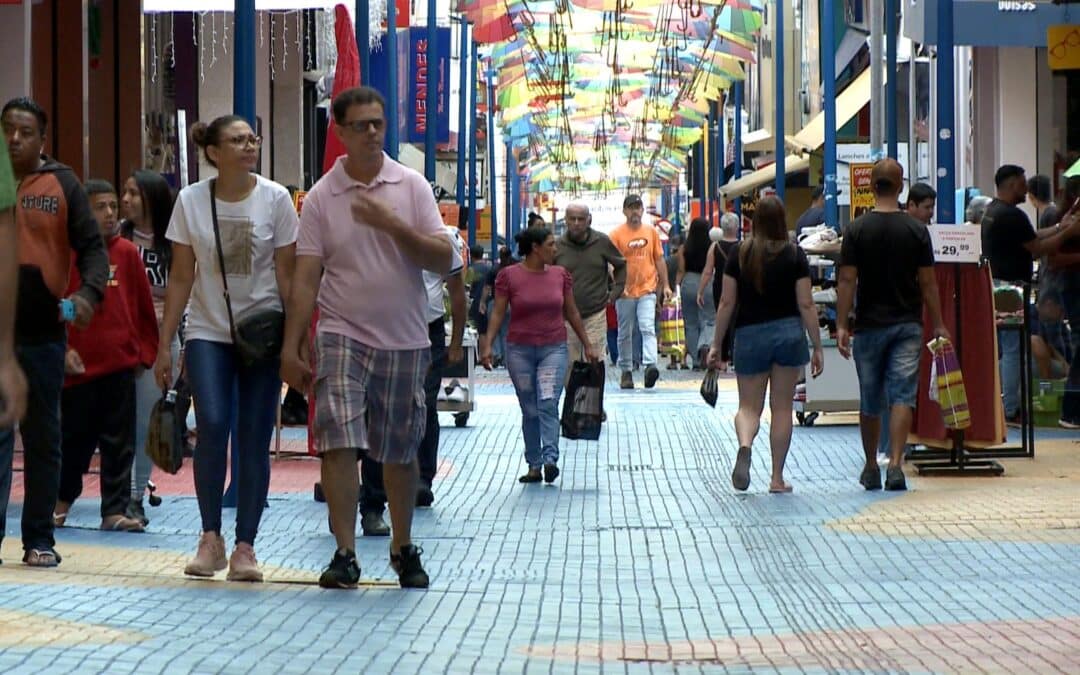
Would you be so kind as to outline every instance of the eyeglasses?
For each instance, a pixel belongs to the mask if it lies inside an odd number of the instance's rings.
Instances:
[[[1070,48],[1080,46],[1080,30],[1074,29],[1068,33],[1062,41],[1050,47],[1049,52],[1052,57],[1056,59],[1063,59]]]
[[[385,120],[380,118],[365,119],[343,122],[340,126],[356,133],[364,133],[368,131],[369,126],[377,132],[382,130],[385,124]]]
[[[263,138],[260,136],[249,135],[247,136],[237,136],[227,139],[230,144],[236,147],[241,148],[251,145],[255,147],[260,147],[263,142]]]

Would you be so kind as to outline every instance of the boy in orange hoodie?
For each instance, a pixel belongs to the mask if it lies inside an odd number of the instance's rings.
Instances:
[[[69,330],[65,381],[62,396],[62,458],[59,497],[54,517],[57,527],[63,525],[72,504],[82,492],[82,477],[88,470],[95,448],[101,449],[101,529],[138,532],[143,530],[142,522],[125,516],[129,501],[135,424],[135,378],[140,370],[152,366],[158,349],[158,329],[151,291],[137,247],[119,235],[117,194],[112,185],[105,181],[90,180],[85,185],[91,208],[100,227],[109,258],[110,273],[101,305],[86,330]],[[78,289],[80,282],[77,270],[72,268],[71,286]]]

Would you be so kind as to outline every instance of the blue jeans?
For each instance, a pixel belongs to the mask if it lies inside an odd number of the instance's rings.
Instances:
[[[633,367],[633,336],[635,327],[640,331],[642,342],[642,366],[656,366],[658,356],[656,326],[656,294],[650,293],[638,298],[621,298],[616,301],[616,309],[618,317],[619,349],[618,367],[623,371],[630,371]]]
[[[29,384],[27,411],[19,426],[24,448],[24,499],[21,525],[24,550],[37,549],[51,549],[55,545],[53,515],[60,485],[61,452],[60,403],[64,372],[65,341],[16,347],[16,356]],[[0,429],[0,541],[4,536],[6,525],[6,515],[11,489],[15,438],[13,428]]]
[[[557,464],[559,457],[559,441],[560,435],[559,404],[568,365],[568,351],[565,341],[553,345],[537,346],[508,343],[506,360],[509,374],[515,388],[522,414],[522,428],[525,444],[525,460],[532,470],[544,464]]]
[[[1000,357],[999,366],[1005,414],[1008,419],[1018,416],[1020,411],[1021,367],[1020,348],[1021,333],[1017,329],[997,329]]]
[[[853,343],[853,353],[860,389],[860,414],[869,417],[880,417],[886,408],[898,405],[914,408],[917,393],[920,351],[922,346],[922,325],[917,323],[904,323],[886,327],[857,331]]]
[[[198,430],[198,442],[194,452],[194,475],[203,531],[221,532],[222,497],[225,485],[228,443],[232,424],[232,412],[237,401],[241,402],[236,424],[237,447],[233,449],[239,468],[233,480],[237,487],[236,541],[253,545],[268,492],[270,473],[269,447],[274,428],[281,389],[279,362],[275,360],[248,367],[239,362],[232,345],[195,339],[185,345],[187,373],[192,392]]]
[[[680,291],[685,327],[686,346],[694,362],[695,367],[703,367],[704,363],[698,363],[698,358],[702,349],[708,349],[714,336],[716,311],[713,301],[712,283],[706,286],[703,293],[704,307],[699,307],[697,303],[697,294],[701,284],[701,274],[689,272],[684,276]]]

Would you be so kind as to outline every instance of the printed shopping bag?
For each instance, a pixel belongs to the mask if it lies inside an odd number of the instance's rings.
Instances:
[[[566,389],[561,418],[562,435],[568,439],[585,440],[599,440],[603,418],[603,393],[605,381],[605,370],[603,362],[592,363],[580,361],[575,361],[572,366],[568,383]]]
[[[929,395],[930,399],[938,403],[942,411],[944,426],[949,429],[965,429],[971,426],[970,411],[958,358],[951,342],[944,338],[936,338],[926,345],[932,355]]]
[[[675,299],[661,308],[659,332],[659,354],[682,358],[686,356],[685,326],[680,299],[676,293]]]

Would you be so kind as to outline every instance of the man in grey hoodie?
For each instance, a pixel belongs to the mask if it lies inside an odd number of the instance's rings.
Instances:
[[[607,331],[606,306],[622,295],[626,279],[626,260],[606,235],[591,229],[592,217],[588,207],[580,203],[571,203],[565,210],[566,233],[557,241],[555,264],[563,267],[569,271],[573,280],[573,294],[594,351],[599,355],[606,354],[606,335]],[[584,360],[584,349],[573,330],[568,330],[568,347],[570,360]]]

